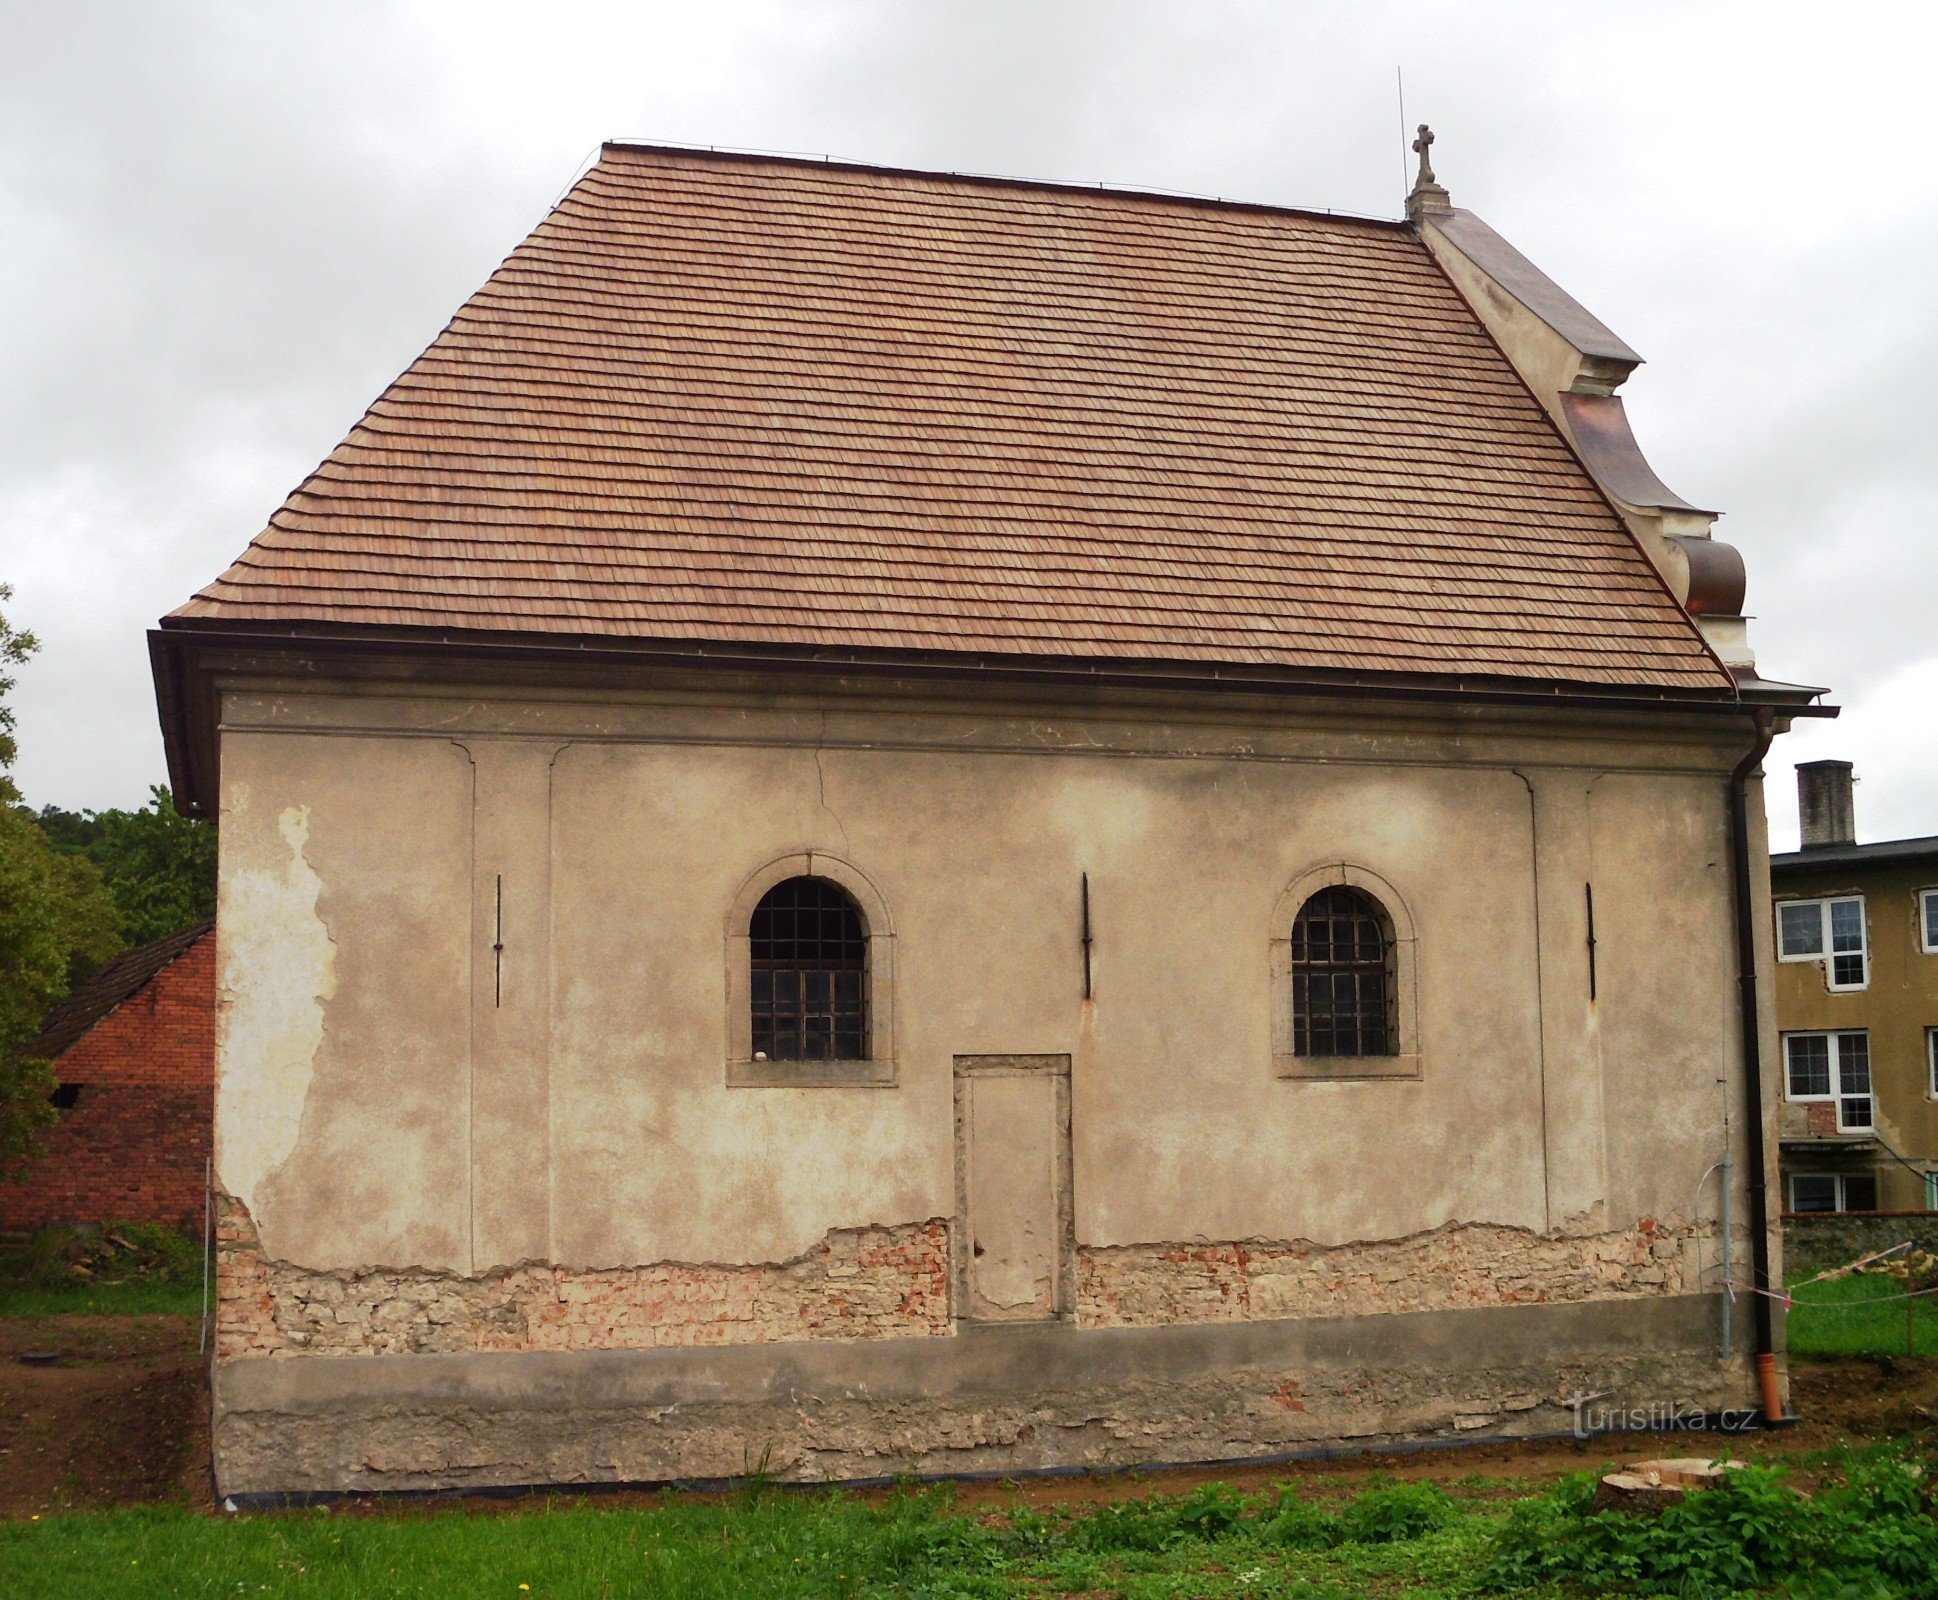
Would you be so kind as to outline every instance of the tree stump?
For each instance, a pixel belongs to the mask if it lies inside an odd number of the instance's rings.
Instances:
[[[1690,1491],[1717,1486],[1728,1471],[1743,1465],[1740,1461],[1704,1458],[1663,1458],[1636,1463],[1620,1471],[1604,1475],[1597,1487],[1593,1503],[1596,1510],[1615,1510],[1636,1514],[1655,1514]]]

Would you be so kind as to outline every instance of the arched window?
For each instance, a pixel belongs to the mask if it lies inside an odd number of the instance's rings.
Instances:
[[[868,932],[859,905],[840,885],[822,877],[796,876],[774,885],[757,903],[750,920],[752,1047],[756,1061],[856,1061],[868,1058]]]
[[[1393,1056],[1399,1053],[1396,956],[1392,922],[1378,900],[1359,888],[1338,885],[1322,888],[1305,901],[1293,923],[1291,938],[1293,1053],[1298,1056],[1335,1057]]]

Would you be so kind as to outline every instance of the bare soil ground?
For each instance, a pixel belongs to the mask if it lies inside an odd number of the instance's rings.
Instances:
[[[208,1412],[202,1362],[196,1352],[198,1319],[179,1315],[73,1316],[0,1320],[0,1517],[164,1501],[212,1503],[207,1466]],[[21,1363],[23,1353],[56,1351],[58,1364],[45,1368]]]
[[[195,1318],[175,1315],[71,1316],[0,1320],[0,1517],[157,1502],[214,1508],[208,1464],[208,1402]],[[1180,1492],[1215,1479],[1252,1492],[1287,1481],[1316,1496],[1355,1493],[1371,1475],[1460,1485],[1467,1493],[1507,1495],[1607,1461],[1656,1454],[1716,1454],[1717,1442],[1699,1435],[1475,1444],[1453,1448],[1364,1453],[1258,1466],[1178,1469],[964,1484],[957,1493],[962,1504],[983,1508],[1077,1505]],[[1731,1446],[1764,1458],[1803,1456],[1842,1442],[1908,1434],[1938,1443],[1938,1358],[1799,1361],[1792,1366],[1792,1405],[1802,1419],[1792,1428],[1742,1437]],[[474,1511],[527,1509],[538,1496],[506,1496],[471,1502]],[[656,1492],[622,1492],[600,1496],[605,1504],[651,1503]],[[23,1353],[52,1350],[60,1357],[53,1367],[22,1364]],[[398,1500],[357,1501],[340,1509],[400,1509]],[[451,1503],[440,1496],[405,1503],[429,1511]]]

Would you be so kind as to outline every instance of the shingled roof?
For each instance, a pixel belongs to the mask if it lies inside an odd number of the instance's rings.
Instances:
[[[189,928],[121,952],[91,978],[76,988],[47,1015],[39,1035],[27,1044],[23,1052],[25,1058],[53,1061],[118,1007],[137,993],[214,929],[214,920],[205,920]]]
[[[235,565],[167,620],[167,628],[428,629],[618,641],[685,641],[1444,675],[1730,694],[1733,681],[1474,313],[1408,226],[1246,205],[685,150],[612,145],[276,514]]]

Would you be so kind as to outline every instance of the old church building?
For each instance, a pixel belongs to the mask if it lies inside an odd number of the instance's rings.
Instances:
[[[1762,1165],[1775,1036],[1752,962],[1769,963],[1759,755],[1810,694],[1758,677],[1743,633],[1741,561],[1637,453],[1615,391],[1640,358],[1424,174],[1404,223],[1128,192],[613,144],[220,575],[150,636],[175,791],[222,820],[216,1178],[221,1220],[214,1443],[224,1493],[775,1476],[814,1479],[1271,1456],[1321,1444],[1566,1429],[1572,1393],[1751,1405],[1769,1326],[1721,1291],[1772,1271]]]

